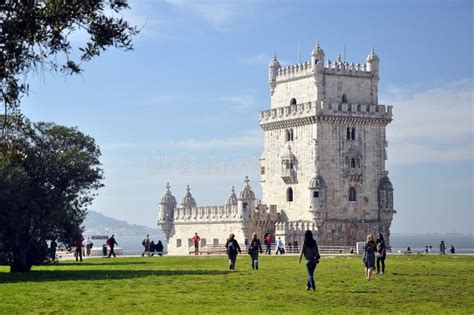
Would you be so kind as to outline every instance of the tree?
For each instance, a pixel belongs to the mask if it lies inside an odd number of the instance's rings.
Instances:
[[[41,262],[46,258],[45,245],[46,240],[58,240],[71,248],[83,231],[81,225],[87,213],[87,206],[92,202],[96,190],[102,186],[103,172],[99,161],[100,151],[92,138],[83,134],[75,128],[69,128],[49,123],[39,123],[33,124],[22,118],[21,123],[13,124],[9,138],[9,149],[0,153],[0,237],[4,251],[12,254],[11,272],[25,272],[30,270],[32,265]]]
[[[13,0],[0,0],[0,100],[4,107],[4,117],[18,109],[22,95],[28,92],[27,74],[32,70],[44,70],[57,71],[67,74],[76,74],[82,71],[81,67],[82,63],[91,60],[109,47],[114,47],[127,50],[133,49],[131,39],[139,32],[136,27],[132,26],[118,15],[123,10],[129,8],[127,0],[86,0],[82,1],[38,0],[17,1]],[[84,44],[74,49],[70,41],[71,34],[77,31],[86,32],[88,37]],[[3,136],[9,120],[4,119],[2,129]]]

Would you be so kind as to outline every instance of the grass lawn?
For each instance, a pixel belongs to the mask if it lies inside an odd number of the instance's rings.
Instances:
[[[305,290],[306,272],[304,262],[298,265],[296,256],[272,257],[263,256],[260,260],[260,270],[251,271],[249,255],[240,255],[235,270],[229,272],[226,257],[147,257],[143,258],[89,259],[81,263],[67,261],[51,266],[37,266],[29,274],[10,274],[7,267],[0,266],[0,313],[161,313],[245,313],[249,314],[262,313],[310,314],[319,313],[447,313],[474,314],[474,256],[447,255],[389,256],[386,261],[387,269],[385,275],[374,275],[372,282],[365,281],[361,257],[323,257],[316,270],[317,292],[309,292]]]

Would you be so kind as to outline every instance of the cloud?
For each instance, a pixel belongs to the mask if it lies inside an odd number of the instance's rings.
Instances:
[[[249,95],[242,95],[238,96],[224,96],[219,99],[223,102],[229,103],[235,107],[233,108],[240,109],[244,109],[255,108],[257,104],[256,100],[253,96]]]
[[[445,162],[469,160],[474,159],[474,137],[473,96],[474,82],[471,78],[452,83],[444,87],[415,92],[407,89],[391,88],[386,103],[394,105],[394,121],[389,125],[387,134],[389,157],[389,164],[410,164],[434,162]]]
[[[253,129],[245,132],[239,136],[207,139],[202,140],[190,138],[182,140],[182,139],[171,140],[164,142],[149,143],[143,142],[121,142],[107,143],[101,146],[103,149],[110,150],[133,149],[140,148],[155,148],[162,149],[167,148],[192,150],[196,151],[213,149],[220,150],[243,148],[263,148],[263,136],[261,130],[257,129]]]
[[[205,21],[214,28],[218,30],[225,30],[239,13],[238,1],[207,1],[185,0],[166,0],[167,3],[179,9],[180,10],[189,12],[197,16]]]

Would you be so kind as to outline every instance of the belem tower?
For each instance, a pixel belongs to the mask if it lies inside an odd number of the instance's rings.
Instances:
[[[269,66],[269,85],[271,97],[271,109],[260,112],[259,123],[264,132],[264,150],[260,160],[260,183],[262,187],[262,201],[257,201],[247,176],[240,192],[236,193],[233,186],[224,205],[220,206],[198,207],[188,187],[179,204],[173,195],[168,184],[160,202],[160,213],[158,222],[168,242],[168,252],[172,255],[188,254],[194,232],[200,233],[202,248],[223,244],[230,233],[234,233],[241,244],[255,232],[261,239],[266,232],[281,238],[284,244],[295,241],[301,244],[305,230],[313,230],[319,245],[354,245],[358,241],[364,241],[367,234],[381,232],[389,245],[391,221],[395,212],[393,205],[393,188],[385,166],[387,155],[386,125],[392,121],[392,106],[378,105],[379,58],[373,48],[363,65],[345,62],[339,55],[335,61],[325,60],[325,55],[318,42],[312,52],[310,61],[282,68],[275,55]]]

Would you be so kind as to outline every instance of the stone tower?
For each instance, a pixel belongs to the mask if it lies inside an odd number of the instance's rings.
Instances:
[[[363,65],[345,62],[339,55],[335,61],[325,60],[325,54],[318,43],[312,52],[310,62],[282,68],[275,55],[269,66],[269,82],[271,97],[271,109],[260,113],[260,125],[264,132],[264,151],[260,160],[260,178],[263,194],[262,199],[267,208],[275,208],[285,219],[276,223],[276,236],[280,236],[285,243],[296,240],[300,242],[305,229],[312,229],[316,234],[321,245],[354,245],[356,241],[363,241],[368,233],[383,233],[388,244],[392,217],[395,212],[393,208],[393,188],[385,168],[387,156],[386,125],[392,121],[392,106],[378,105],[379,59],[373,48]]]

